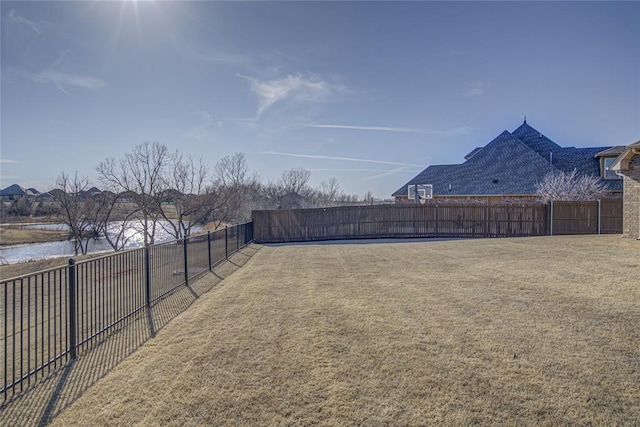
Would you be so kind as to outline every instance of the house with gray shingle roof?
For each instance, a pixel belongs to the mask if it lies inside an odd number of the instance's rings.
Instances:
[[[476,199],[497,202],[507,199],[536,197],[536,186],[548,173],[561,172],[571,172],[575,169],[578,173],[599,176],[608,192],[622,194],[622,181],[618,175],[606,169],[619,156],[621,147],[599,147],[587,148],[561,147],[525,122],[512,132],[505,131],[483,147],[478,147],[464,157],[465,163],[450,165],[431,165],[392,194],[397,202],[408,201],[409,187],[414,185],[431,186],[432,197],[443,199]]]
[[[4,189],[0,190],[0,197],[3,202],[11,202],[19,199],[25,197],[30,198],[34,198],[41,194],[34,188],[29,188],[25,189],[17,184],[14,184]]]

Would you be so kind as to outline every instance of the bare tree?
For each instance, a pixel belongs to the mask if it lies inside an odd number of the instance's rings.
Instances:
[[[220,193],[228,196],[226,205],[220,210],[219,219],[231,222],[245,222],[251,220],[251,211],[255,209],[265,208],[268,204],[268,199],[264,193],[264,187],[260,182],[260,178],[255,174],[250,174],[248,166],[244,154],[240,153],[235,154],[223,157],[216,165],[214,171],[214,178],[215,186]]]
[[[104,199],[107,209],[105,213],[105,224],[104,237],[111,247],[116,251],[124,249],[130,241],[134,239],[137,232],[142,232],[142,227],[135,227],[135,222],[140,210],[136,208],[131,208],[130,204],[120,202],[125,195],[117,193],[111,187],[103,190],[101,195]],[[137,228],[140,230],[135,232],[131,232]]]
[[[106,159],[98,165],[96,169],[103,184],[121,194],[125,193],[129,197],[133,198],[135,209],[139,213],[145,245],[154,243],[156,229],[158,228],[158,221],[163,217],[162,206],[162,199],[166,189],[166,182],[165,173],[170,157],[169,152],[166,146],[157,142],[146,142],[135,147],[132,152],[117,160],[113,158]]]
[[[310,171],[302,168],[296,168],[283,172],[279,180],[279,184],[282,189],[282,192],[286,194],[290,193],[302,195],[309,190]]]
[[[334,206],[338,202],[342,195],[338,181],[335,177],[331,177],[327,182],[322,182],[318,191],[318,201],[320,205],[319,207],[323,207]]]
[[[374,198],[373,199],[373,194],[371,191],[367,191],[364,195],[363,201],[369,204],[373,204]]]
[[[72,177],[63,172],[56,180],[55,191],[50,192],[59,210],[61,220],[69,227],[70,235],[74,242],[74,251],[76,255],[87,253],[89,241],[96,238],[105,233],[110,201],[101,194],[92,195],[87,190],[89,186],[87,178],[79,177],[77,173]]]
[[[196,163],[191,157],[186,157],[178,152],[172,154],[167,174],[166,189],[162,198],[161,202],[170,204],[175,207],[176,219],[171,218],[166,214],[164,209],[160,209],[165,220],[165,229],[177,239],[189,236],[193,226],[208,219],[225,205],[229,197],[229,193],[220,190],[210,183],[210,174],[201,159]]]
[[[571,173],[564,172],[550,173],[544,176],[542,180],[536,184],[536,192],[541,200],[545,202],[553,200],[556,201],[577,201],[596,200],[604,196],[606,192],[603,183],[598,176],[580,174],[574,169]]]
[[[218,161],[214,169],[215,179],[219,186],[230,188],[238,188],[246,184],[249,176],[248,167],[244,153],[234,153],[233,155],[229,155],[224,157]]]
[[[9,216],[31,216],[34,210],[34,204],[28,197],[24,196],[19,198],[15,200],[9,205],[5,211]]]

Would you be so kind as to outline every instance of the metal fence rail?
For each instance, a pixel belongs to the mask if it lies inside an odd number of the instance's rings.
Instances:
[[[2,332],[0,336],[3,355],[1,387],[2,403],[21,393],[41,379],[49,375],[97,344],[111,331],[121,327],[146,310],[148,314],[155,303],[214,267],[253,241],[253,223],[247,223],[179,240],[116,253],[102,257],[78,262],[70,258],[68,265],[6,280],[0,282],[0,303]]]

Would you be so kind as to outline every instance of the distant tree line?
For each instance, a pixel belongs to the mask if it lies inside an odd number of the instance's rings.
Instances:
[[[165,145],[155,142],[145,142],[119,158],[107,158],[96,166],[99,189],[93,186],[86,177],[63,172],[58,176],[46,202],[35,202],[23,198],[3,207],[2,215],[40,215],[49,216],[66,224],[70,231],[70,238],[74,241],[76,254],[86,254],[90,240],[103,235],[114,250],[122,250],[132,237],[132,228],[143,235],[145,244],[153,244],[160,229],[177,239],[189,236],[196,224],[213,224],[213,230],[227,224],[251,221],[251,210],[326,207],[359,202],[357,196],[344,194],[335,177],[315,188],[310,185],[310,171],[301,168],[284,171],[276,182],[263,183],[258,174],[250,172],[244,154],[238,153],[221,158],[210,170],[201,159],[194,159],[178,151],[171,152]],[[370,192],[365,195],[365,200],[372,197]]]

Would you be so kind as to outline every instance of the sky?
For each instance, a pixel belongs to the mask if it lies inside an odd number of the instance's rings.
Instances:
[[[430,164],[459,164],[474,147],[486,145],[504,130],[513,131],[527,118],[528,123],[560,145],[580,147],[624,145],[640,140],[640,2],[223,2],[201,1],[1,1],[1,102],[0,189],[15,183],[43,191],[51,189],[61,172],[83,176],[99,186],[95,169],[102,160],[121,157],[148,140],[203,160],[211,169],[222,156],[244,152],[250,171],[258,174],[264,182],[276,181],[284,171],[294,168],[309,169],[314,187],[335,177],[344,192],[362,197],[370,190],[376,198],[386,198]]]

